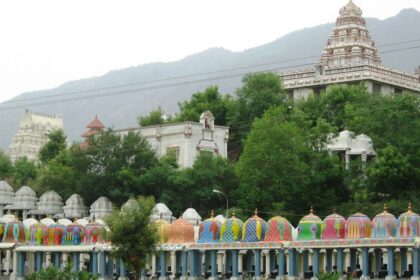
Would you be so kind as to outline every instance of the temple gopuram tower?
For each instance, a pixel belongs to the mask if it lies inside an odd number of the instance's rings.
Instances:
[[[25,157],[30,160],[36,160],[40,149],[48,142],[48,135],[55,130],[63,129],[63,121],[61,117],[56,115],[30,111],[31,110],[26,109],[20,121],[19,131],[14,136],[8,151],[8,154],[13,162],[20,158]]]
[[[345,6],[340,9],[336,24],[331,34],[321,55],[319,62],[311,68],[282,73],[278,74],[282,80],[284,89],[288,92],[289,96],[295,99],[306,98],[312,93],[319,94],[333,84],[364,84],[370,93],[393,94],[399,94],[405,91],[417,94],[420,94],[420,73],[418,72],[412,74],[389,68],[382,65],[378,50],[375,46],[374,41],[367,28],[365,20],[362,16],[362,10],[351,0]]]
[[[365,64],[380,65],[381,61],[376,48],[374,42],[367,29],[365,20],[362,16],[362,10],[358,7],[350,0],[350,1],[347,5],[340,9],[339,16],[336,21],[336,26],[333,31],[322,54],[320,61],[320,65],[327,67],[343,66],[357,64]]]

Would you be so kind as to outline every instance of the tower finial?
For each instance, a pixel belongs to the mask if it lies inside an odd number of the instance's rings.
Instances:
[[[214,218],[214,210],[211,210],[211,218]]]
[[[411,202],[409,202],[408,207],[408,212],[412,212],[412,206]]]
[[[310,213],[312,216],[314,212],[313,207],[312,205],[310,208]]]
[[[254,216],[258,216],[258,210],[256,207],[254,211]]]
[[[384,214],[385,213],[387,213],[387,204],[385,203],[383,207]]]
[[[232,211],[232,218],[236,218],[236,214],[235,211]]]

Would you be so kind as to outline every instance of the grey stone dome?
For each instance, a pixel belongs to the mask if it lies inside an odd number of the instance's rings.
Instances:
[[[182,218],[186,220],[193,225],[198,225],[201,221],[201,217],[197,212],[196,210],[192,208],[188,208],[182,215]]]
[[[63,204],[61,196],[59,195],[54,191],[46,191],[39,199],[38,206],[37,210],[34,210],[29,213],[32,214],[53,215],[59,214],[63,212]]]
[[[38,200],[36,196],[36,194],[31,188],[27,186],[22,186],[15,194],[15,196],[13,200],[13,204],[11,205],[6,206],[5,209],[16,210],[33,210],[37,208],[36,204]]]
[[[101,219],[112,214],[112,210],[113,210],[111,201],[106,197],[99,197],[90,207],[90,217],[93,218],[97,219]]]
[[[137,202],[136,201],[134,198],[130,198],[121,208],[121,211],[124,211],[124,209],[129,209],[135,206]]]
[[[163,203],[157,203],[154,207],[152,211],[151,219],[155,221],[160,220],[162,220],[171,221],[172,215],[172,213],[168,207]]]
[[[65,218],[73,219],[74,218],[81,218],[86,216],[87,214],[87,209],[81,196],[77,194],[72,194],[66,201],[66,205],[63,207],[64,213]]]
[[[0,205],[6,205],[11,204],[13,203],[14,195],[13,189],[6,181],[2,180],[1,182],[0,180]]]

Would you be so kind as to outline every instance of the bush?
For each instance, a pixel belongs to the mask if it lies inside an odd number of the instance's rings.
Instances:
[[[98,279],[98,276],[95,276],[85,271],[76,272],[72,272],[72,266],[70,261],[63,270],[58,269],[52,266],[50,266],[38,272],[35,272],[25,277],[26,280],[94,280]]]

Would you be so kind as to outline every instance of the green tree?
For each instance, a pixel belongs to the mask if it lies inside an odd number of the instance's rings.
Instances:
[[[2,180],[11,175],[13,168],[13,167],[12,163],[10,159],[4,152],[0,151],[0,180]]]
[[[414,167],[410,162],[409,155],[403,155],[393,146],[390,145],[380,151],[377,160],[367,169],[367,181],[371,191],[375,193],[376,199],[387,201],[389,198],[406,200],[407,197],[418,196],[420,193],[417,189],[417,187],[420,183],[420,169]]]
[[[237,192],[238,202],[241,208],[251,210],[257,207],[263,211],[281,213],[290,217],[290,221],[296,221],[296,215],[302,215],[312,205],[316,206],[317,213],[325,214],[331,211],[332,206],[345,199],[346,193],[342,193],[343,179],[342,166],[336,157],[331,157],[324,151],[315,151],[308,143],[304,126],[298,124],[302,121],[301,112],[296,112],[297,116],[290,116],[287,106],[279,106],[268,110],[262,118],[255,121],[245,143],[244,150],[236,167],[237,176],[242,180]]]
[[[77,149],[74,146],[69,149],[62,150],[57,156],[50,160],[38,170],[37,183],[37,190],[40,194],[48,190],[53,190],[60,194],[63,197],[68,197],[75,192],[75,190],[77,183],[81,178],[76,172],[76,168],[74,166],[78,164],[74,159],[74,149]]]
[[[164,111],[159,107],[157,110],[154,110],[150,112],[147,116],[141,116],[138,118],[138,122],[140,126],[144,126],[157,125],[167,123],[171,121],[171,116],[165,115]]]
[[[229,151],[231,159],[237,159],[242,151],[242,142],[246,137],[253,121],[257,118],[261,118],[266,110],[273,106],[284,104],[286,100],[286,96],[281,84],[279,77],[273,73],[252,73],[246,75],[242,80],[242,87],[238,88],[236,92],[237,101],[229,104],[229,124],[231,127],[229,147]]]
[[[162,193],[162,200],[172,207],[173,212],[177,214],[181,211],[191,207],[195,208],[202,216],[208,216],[211,210],[220,210],[225,211],[225,198],[212,193],[212,189],[217,189],[223,192],[233,200],[232,194],[238,185],[238,179],[235,174],[234,166],[224,159],[211,153],[204,152],[199,155],[191,168],[187,168],[183,170],[179,170],[171,179],[172,187],[164,189]],[[182,193],[182,198],[178,195]]]
[[[135,272],[136,276],[136,279],[140,279],[141,270],[145,268],[147,256],[155,253],[158,240],[157,228],[150,220],[150,216],[152,212],[155,202],[152,197],[138,197],[130,207],[126,207],[120,212],[119,210],[115,210],[112,216],[107,219],[110,230],[107,237],[113,242],[113,251],[112,253],[115,258],[120,259],[126,264],[129,270]]]
[[[227,119],[228,109],[229,103],[233,101],[229,95],[222,96],[219,92],[218,86],[213,86],[206,88],[204,92],[200,92],[194,93],[189,101],[178,102],[179,112],[176,116],[176,121],[189,121],[198,122],[201,114],[206,111],[211,111],[215,119],[215,124],[220,125],[227,125]]]
[[[40,149],[38,158],[42,164],[45,164],[50,160],[56,157],[60,152],[61,151],[66,149],[66,137],[61,129],[51,132],[48,136],[48,142]]]
[[[131,131],[125,135],[116,134],[112,130],[108,130],[96,137],[92,138],[90,145],[84,150],[76,149],[73,154],[73,160],[74,166],[78,179],[76,189],[84,198],[89,203],[93,202],[98,196],[105,195],[113,201],[118,204],[125,202],[130,196],[135,196],[141,194],[147,194],[141,184],[141,176],[145,174],[147,170],[159,164],[158,160],[154,151],[145,139],[137,133]]]
[[[25,157],[24,157],[15,161],[13,168],[13,183],[18,186],[21,186],[27,184],[32,180],[36,179],[37,173],[37,168],[34,162],[29,160]]]

